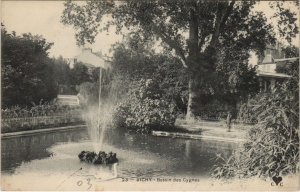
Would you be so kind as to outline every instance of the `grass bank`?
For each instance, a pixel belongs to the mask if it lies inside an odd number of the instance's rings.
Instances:
[[[177,127],[180,129],[187,130],[185,131],[191,133],[196,134],[200,134],[203,136],[210,136],[226,138],[245,139],[246,137],[247,131],[250,129],[251,125],[247,125],[235,123],[233,123],[230,132],[227,131],[226,123],[224,121],[218,120],[220,121],[199,120],[187,121],[183,119],[177,119],[175,125]]]

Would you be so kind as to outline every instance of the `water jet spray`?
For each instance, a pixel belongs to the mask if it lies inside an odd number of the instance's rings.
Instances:
[[[115,153],[109,152],[111,153],[105,153],[102,148],[103,148],[103,144],[105,129],[108,125],[108,121],[107,121],[110,110],[106,110],[104,113],[104,108],[107,108],[102,103],[102,97],[101,99],[102,89],[102,70],[110,68],[109,61],[105,60],[97,55],[93,53],[91,49],[83,49],[82,53],[76,57],[77,61],[81,62],[88,66],[99,67],[99,86],[98,105],[98,109],[96,113],[96,118],[93,113],[95,111],[93,107],[89,108],[87,114],[88,128],[91,129],[90,132],[91,139],[96,143],[94,147],[96,151],[99,151],[98,155],[94,152],[86,151],[82,151],[78,156],[80,160],[90,163],[97,164],[110,164],[118,162],[118,160]],[[95,121],[95,117],[96,119],[96,124]]]

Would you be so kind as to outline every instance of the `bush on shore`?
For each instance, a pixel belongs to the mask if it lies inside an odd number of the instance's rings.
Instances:
[[[254,176],[265,177],[271,177],[281,175],[292,174],[299,173],[299,108],[298,93],[299,89],[298,85],[299,81],[298,73],[298,69],[295,69],[295,74],[291,79],[275,90],[273,94],[260,95],[255,98],[257,101],[257,105],[252,106],[251,110],[258,122],[249,130],[249,139],[240,150],[236,151],[230,158],[226,160],[214,170],[213,177],[220,178],[231,178],[233,177],[242,178]]]
[[[162,96],[162,92],[158,89],[157,85],[151,79],[139,81],[137,87],[129,92],[127,98],[117,105],[114,115],[114,123],[117,127],[121,127],[138,132],[143,133],[148,133],[152,130],[161,130],[173,128],[174,126],[177,115],[177,110],[175,104],[171,101],[167,99]]]
[[[54,103],[47,103],[41,104],[37,105],[33,105],[32,107],[27,107],[23,108],[16,106],[4,109],[1,110],[2,121],[1,122],[1,132],[3,133],[29,130],[47,128],[62,126],[78,124],[83,122],[81,115],[81,111],[80,107],[76,106],[64,106],[58,105]]]
[[[32,107],[27,107],[13,106],[8,108],[2,109],[1,108],[1,113],[2,119],[15,118],[35,117],[42,116],[52,116],[57,115],[70,113],[74,113],[78,112],[79,108],[79,106],[64,106],[56,104],[56,103],[47,102],[45,103],[39,103],[38,105],[34,104],[33,105]]]

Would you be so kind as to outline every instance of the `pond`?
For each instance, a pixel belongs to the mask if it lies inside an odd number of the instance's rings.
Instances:
[[[219,160],[216,159],[218,153],[227,158],[239,144],[205,140],[195,140],[161,137],[122,132],[112,129],[105,132],[104,143],[104,148],[106,152],[112,151],[116,153],[119,160],[117,168],[117,173],[119,178],[134,179],[139,178],[176,177],[180,178],[184,177],[205,178],[209,177],[212,168]],[[95,144],[90,140],[86,129],[79,129],[77,130],[69,130],[64,132],[50,133],[42,133],[34,135],[17,137],[8,139],[3,139],[1,147],[1,168],[2,176],[16,179],[25,178],[29,175],[39,177],[58,175],[72,175],[84,177],[91,177],[95,179],[102,179],[113,175],[116,171],[113,166],[102,166],[90,165],[83,162],[80,162],[77,155],[83,150],[93,150]]]

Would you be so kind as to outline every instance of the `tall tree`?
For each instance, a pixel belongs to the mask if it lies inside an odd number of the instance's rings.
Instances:
[[[54,71],[56,75],[57,80],[59,84],[70,84],[70,72],[71,70],[67,60],[65,59],[61,56],[57,57],[59,58],[53,58],[51,59],[54,66]]]
[[[105,29],[110,25],[116,25],[118,33],[124,28],[133,31],[138,32],[151,39],[159,39],[162,45],[167,47],[172,50],[175,56],[180,59],[183,67],[186,68],[189,75],[189,97],[187,114],[187,118],[192,117],[191,109],[194,97],[196,96],[195,89],[200,84],[206,84],[212,81],[212,75],[215,71],[217,63],[222,63],[221,51],[225,49],[237,48],[241,51],[245,51],[254,50],[260,52],[264,50],[266,44],[274,42],[274,27],[268,23],[264,13],[253,10],[255,1],[212,1],[190,0],[181,1],[167,0],[152,0],[144,1],[128,0],[115,2],[104,0],[102,1],[88,1],[83,5],[79,5],[70,1],[66,1],[62,19],[63,24],[73,25],[77,31],[76,37],[79,44],[93,43],[99,31]],[[281,30],[280,34],[288,40],[295,36],[297,29],[295,15],[291,13],[288,9],[281,9],[283,4],[277,4],[273,7],[279,8],[276,16],[280,19],[279,26],[284,26],[286,30]],[[113,19],[105,25],[101,26],[101,21],[104,15],[111,15]]]
[[[35,36],[31,34],[24,34],[21,36],[17,36],[15,32],[8,33],[4,27],[1,30],[1,35],[2,39],[1,43],[2,53],[1,74],[2,96],[2,106],[6,107],[14,105],[29,105],[33,102],[38,104],[41,100],[48,101],[56,97],[58,90],[57,83],[54,75],[53,66],[49,57],[48,56],[48,51],[54,43],[48,43],[45,39],[40,36]]]
[[[186,76],[180,62],[177,58],[172,57],[169,52],[163,51],[159,53],[155,52],[153,42],[145,39],[137,34],[131,34],[121,43],[114,44],[114,53],[112,63],[112,68],[111,72],[113,77],[112,88],[114,95],[123,95],[130,89],[135,87],[141,79],[145,80],[150,79],[158,86],[156,91],[160,92],[167,98],[174,101],[179,109],[183,112],[186,110],[186,100],[187,81]],[[132,84],[132,87],[128,86]]]
[[[74,64],[74,68],[72,69],[71,70],[70,74],[71,78],[71,82],[76,85],[80,85],[82,83],[90,81],[90,75],[88,71],[88,67],[85,65],[79,62]]]

